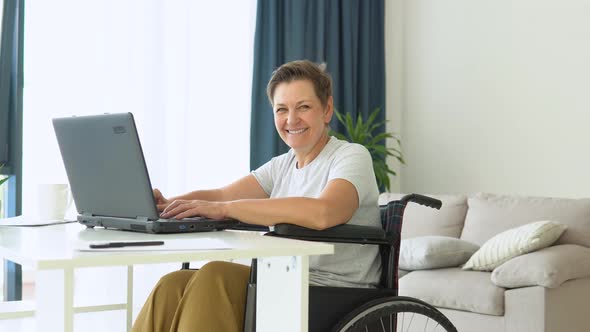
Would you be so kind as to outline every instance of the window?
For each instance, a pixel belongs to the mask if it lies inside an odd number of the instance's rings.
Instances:
[[[163,189],[164,195],[171,196],[198,188],[209,188],[224,185],[249,173],[250,100],[252,75],[252,54],[255,23],[256,1],[230,0],[214,1],[72,0],[36,1],[26,1],[24,60],[23,210],[24,214],[36,211],[36,184],[41,183],[66,183],[67,179],[51,123],[51,118],[75,115],[134,112],[153,186]]]

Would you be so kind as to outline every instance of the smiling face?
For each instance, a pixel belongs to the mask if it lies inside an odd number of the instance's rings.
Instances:
[[[314,152],[319,153],[327,141],[327,127],[331,119],[333,112],[333,101],[331,96],[327,101],[326,105],[322,105],[321,101],[314,91],[314,86],[310,80],[294,80],[293,81],[280,83],[275,89],[273,99],[273,106],[275,125],[276,129],[283,141],[294,150],[297,155],[307,155]]]

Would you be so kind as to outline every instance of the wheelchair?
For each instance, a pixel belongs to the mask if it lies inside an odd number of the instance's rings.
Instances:
[[[397,201],[392,201],[380,207],[382,228],[344,224],[320,231],[313,230],[289,224],[278,224],[265,236],[274,236],[301,240],[364,245],[378,245],[382,264],[382,272],[379,288],[360,288],[309,286],[309,332],[356,332],[433,331],[458,332],[452,323],[437,309],[431,305],[418,299],[398,295],[398,267],[403,215],[406,205],[412,202],[438,209],[442,206],[442,201],[416,194],[409,194]],[[244,327],[245,332],[255,331],[256,322],[255,311],[256,269],[256,260],[254,259],[251,266],[251,272],[248,289]],[[188,268],[188,263],[184,263],[182,268]]]

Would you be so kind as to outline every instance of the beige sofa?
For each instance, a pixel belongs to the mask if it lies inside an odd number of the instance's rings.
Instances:
[[[476,194],[471,196],[453,195],[429,195],[443,201],[443,208],[439,211],[411,203],[405,210],[402,240],[432,235],[454,237],[480,246],[495,235],[509,229],[540,220],[553,220],[567,225],[567,229],[552,246],[513,258],[490,272],[467,271],[458,266],[434,269],[420,269],[403,272],[400,281],[400,294],[419,298],[436,306],[452,321],[460,332],[500,332],[590,332],[590,199],[568,199],[523,197],[486,194]],[[385,193],[380,196],[380,204],[400,198],[401,194]]]

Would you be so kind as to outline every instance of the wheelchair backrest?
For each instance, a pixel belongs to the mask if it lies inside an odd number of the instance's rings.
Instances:
[[[401,234],[403,219],[403,214],[407,203],[400,201],[391,201],[386,205],[380,206],[381,223],[383,228],[386,232],[389,245],[379,245],[382,265],[381,286],[386,288],[398,290],[398,277],[399,255],[401,240]]]

